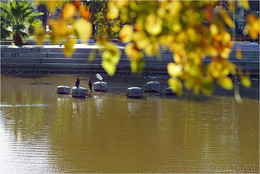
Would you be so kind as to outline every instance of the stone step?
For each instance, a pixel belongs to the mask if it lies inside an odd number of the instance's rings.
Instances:
[[[35,58],[31,58],[9,57],[2,57],[1,59],[1,63],[7,62],[14,63],[90,63],[88,64],[95,63],[101,63],[102,59],[101,57],[97,57],[92,61],[88,61],[88,58],[43,58],[39,57]],[[144,58],[146,64],[162,64],[166,66],[169,62],[173,62],[173,59],[164,59],[148,58]],[[233,62],[237,62],[236,61],[240,62],[244,62],[251,61],[259,62],[259,58],[257,57],[246,57],[248,58],[244,58],[241,60],[235,59],[237,58],[229,59]],[[121,63],[125,63],[125,62],[129,63],[130,60],[127,58],[125,57],[120,59],[119,64]],[[211,61],[208,57],[207,59],[205,59],[203,60],[207,62]]]
[[[66,73],[71,72],[82,72],[82,73],[86,72],[105,73],[105,71],[101,65],[99,64],[72,64],[48,63],[36,64],[32,63],[18,64],[9,63],[7,64],[3,64],[1,65],[2,71],[12,70],[23,71],[31,71],[50,72],[62,72]],[[117,71],[124,72],[130,72],[130,68],[129,65],[122,65],[119,67],[117,67]]]
[[[64,55],[63,50],[64,49],[60,47],[54,48],[50,47],[32,46],[25,46],[21,47],[11,46],[1,46],[1,53],[16,53],[14,54],[21,53],[44,53],[42,54],[60,53]],[[259,46],[257,45],[249,46],[240,46],[241,51],[242,49],[242,54],[247,55],[259,55]],[[97,55],[98,53],[99,55],[99,48],[96,46],[92,46],[94,47],[86,48],[77,48],[73,54],[79,54],[90,53],[95,51]],[[162,54],[171,54],[173,53],[168,50],[161,50]],[[236,46],[232,48],[232,50],[231,54],[236,54]],[[120,47],[120,49],[123,55],[124,55],[124,48],[122,47]]]
[[[98,47],[94,46],[90,46],[87,48],[77,48],[75,52],[73,53],[71,58],[66,58],[63,52],[63,48],[60,48],[57,44],[57,47],[51,46],[50,47],[44,46],[25,46],[20,48],[13,46],[1,46],[1,67],[2,71],[9,70],[24,70],[28,71],[61,72],[105,72],[102,67],[101,64],[102,59],[101,55],[98,51]],[[236,51],[234,47],[233,50],[230,54],[229,60],[231,60],[238,68],[259,74],[259,45],[249,46],[241,46],[243,58],[241,61],[236,58]],[[160,56],[156,55],[152,58],[144,56],[145,63],[145,67],[144,72],[167,73],[167,64],[173,61],[173,55],[169,50],[164,50]],[[130,72],[130,64],[129,60],[127,56],[124,52],[122,47],[120,47],[122,54],[118,65],[117,66],[117,72]],[[88,62],[89,57],[94,50],[95,54],[95,58],[92,62]],[[203,60],[207,65],[211,59],[207,58]],[[159,56],[162,59],[158,59]]]
[[[18,59],[16,59],[20,61],[1,61],[1,65],[13,65],[17,64],[17,66],[19,66],[25,64],[32,64],[41,66],[42,65],[53,65],[58,66],[60,65],[65,66],[65,65],[69,67],[70,66],[89,66],[87,65],[93,66],[91,65],[97,66],[95,65],[101,66],[101,60],[99,60],[91,62],[81,62],[81,60],[77,61],[69,62],[62,61],[58,62],[54,60],[51,62],[50,60],[45,62],[43,61],[42,62],[36,61],[30,61],[30,59],[27,59],[27,61]],[[236,60],[237,61],[232,61],[235,65],[240,66],[251,66],[255,68],[259,68],[259,61],[255,60],[248,61]],[[159,61],[149,62],[149,61],[144,63],[146,64],[144,65],[153,67],[154,66],[162,66],[160,67],[166,66],[166,68],[168,63],[170,63],[165,61],[163,62],[157,62]],[[128,60],[123,60],[119,62],[117,66],[130,66],[130,61]],[[205,60],[204,63],[207,64],[211,62],[209,60]],[[44,60],[42,59],[37,59],[39,60]],[[35,60],[37,60],[36,59],[32,59]],[[14,59],[9,59],[12,60]]]
[[[91,55],[90,53],[82,54],[73,54],[72,57],[69,58],[65,57],[63,53],[55,53],[51,54],[47,53],[4,53],[2,51],[1,55],[1,58],[10,59],[43,59],[47,58],[52,59],[56,59],[58,60],[62,58],[67,59],[79,59],[88,60]],[[144,60],[167,60],[172,61],[173,59],[173,55],[171,54],[164,54],[159,57],[158,56],[154,57],[152,57],[144,56]],[[257,55],[247,55],[243,54],[243,60],[259,59],[259,54]],[[229,60],[235,60],[237,59],[236,54],[230,54]],[[95,54],[95,59],[101,59],[101,54]],[[120,59],[127,59],[129,58],[125,55],[122,55]],[[209,57],[206,57],[206,59],[209,59]]]
[[[97,59],[94,59],[94,60],[90,62],[86,59],[87,60],[81,59],[77,59],[59,58],[61,59],[56,58],[52,58],[34,59],[21,59],[15,58],[17,59],[12,58],[6,59],[7,58],[2,58],[1,61],[2,64],[7,63],[15,63],[19,64],[30,63],[58,63],[65,64],[63,63],[71,64],[75,63],[90,64],[101,64],[102,60],[101,58]],[[151,60],[146,60],[145,63],[147,66],[150,65],[167,66],[168,63],[172,61],[171,60],[161,61],[156,60],[158,59],[155,59]],[[126,64],[130,67],[130,63],[129,59],[121,59],[118,64]]]
[[[80,73],[84,73],[88,72],[95,73],[105,73],[105,72],[100,63],[91,63],[93,64],[85,63],[25,63],[21,64],[13,63],[1,63],[1,70],[2,72],[10,70],[21,71],[28,71],[49,72],[54,72],[67,73],[71,72]],[[251,75],[258,75],[259,73],[259,62],[257,61],[246,62],[242,62],[236,61],[238,62],[233,62],[235,63],[237,68],[240,68],[244,70],[249,71]],[[164,64],[146,64],[146,65],[143,72],[146,73],[163,73],[167,74],[167,66]],[[117,65],[117,73],[129,73],[131,72],[130,67],[130,63],[121,63]]]

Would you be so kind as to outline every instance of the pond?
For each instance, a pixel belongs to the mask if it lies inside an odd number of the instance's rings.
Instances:
[[[1,81],[0,154],[0,169],[5,173],[78,173],[101,172],[180,172],[184,173],[193,172],[234,172],[238,173],[259,172],[259,79],[252,79],[253,87],[249,89],[240,88],[243,103],[236,103],[232,91],[225,91],[217,88],[214,96],[195,96],[187,92],[182,97],[172,96],[162,96],[150,94],[143,99],[130,99],[125,96],[128,87],[135,86],[141,86],[152,79],[136,76],[129,76],[103,77],[108,85],[108,93],[93,92],[91,96],[85,99],[73,98],[68,95],[56,95],[56,86],[63,85],[73,87],[78,76],[81,80],[80,86],[87,88],[89,78],[94,82],[98,80],[92,75],[7,75],[1,74]],[[167,79],[160,77],[149,77],[160,82],[163,88],[167,88]]]

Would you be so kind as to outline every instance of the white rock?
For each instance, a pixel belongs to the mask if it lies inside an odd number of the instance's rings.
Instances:
[[[139,87],[130,87],[129,89],[128,87],[127,93],[127,97],[134,98],[141,98],[143,94],[143,92],[141,88]]]
[[[57,94],[69,94],[70,92],[70,87],[66,86],[58,86],[57,89]]]
[[[145,92],[160,92],[161,88],[160,90],[160,82],[154,81],[149,81],[151,82],[147,82],[146,86],[145,84],[144,86],[145,90],[144,88]]]
[[[79,88],[73,87],[72,90],[72,97],[86,97],[86,88],[80,87]]]
[[[106,91],[107,89],[107,83],[102,81],[97,81],[99,82],[95,82],[94,85],[94,90],[97,91]]]

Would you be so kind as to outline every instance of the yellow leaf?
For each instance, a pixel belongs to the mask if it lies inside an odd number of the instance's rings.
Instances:
[[[86,19],[89,19],[90,15],[90,13],[88,9],[83,5],[80,5],[79,7],[79,11],[81,16]]]
[[[223,67],[221,75],[225,76],[229,74],[230,73],[234,75],[236,74],[236,70],[235,66],[231,61],[225,60],[222,62],[223,66]]]
[[[182,66],[180,64],[178,65],[172,62],[168,64],[167,68],[169,75],[171,75],[173,77],[177,77],[181,75],[182,75]]]
[[[246,10],[250,10],[250,6],[249,5],[248,0],[242,0],[238,1],[241,6]]]
[[[145,65],[145,63],[143,59],[139,59],[135,60],[132,60],[130,61],[131,65],[130,63],[131,67],[131,72],[134,73],[141,73]]]
[[[65,21],[61,18],[60,18],[56,20],[52,19],[49,20],[48,23],[52,30],[51,31],[51,38],[50,36],[52,43],[55,43],[61,40],[65,35],[67,31],[67,25]]]
[[[176,32],[177,32],[181,31],[182,27],[183,26],[179,23],[174,23],[172,26],[173,31]]]
[[[187,78],[186,80],[185,78],[184,84],[185,88],[189,90],[192,89],[192,88],[194,84],[194,78]]]
[[[115,25],[112,27],[112,31],[115,32],[119,32],[121,28],[119,27],[121,26]]]
[[[63,8],[62,13],[63,18],[65,18],[65,19],[73,17],[76,11],[76,7],[73,5],[69,3],[65,4]]]
[[[125,48],[125,52],[128,56],[131,61],[137,61],[135,60],[140,59],[144,56],[143,55],[142,51],[138,49],[134,43],[131,43],[127,44]]]
[[[114,19],[118,17],[119,13],[119,11],[117,7],[113,6],[114,7],[110,7],[108,12],[107,13],[107,17],[110,19]]]
[[[35,29],[34,34],[36,36],[37,44],[41,44],[39,45],[43,44],[45,36],[45,31],[43,27],[39,27]]]
[[[251,86],[251,82],[249,77],[245,76],[241,76],[240,78],[241,80],[241,84],[246,87],[249,88]]]
[[[224,76],[226,77],[219,77],[217,82],[218,82],[219,85],[225,89],[229,90],[233,89],[233,84],[232,80],[228,77]]]
[[[109,61],[105,60],[102,61],[102,66],[104,69],[108,74],[108,75],[113,76],[116,70],[116,65]]]
[[[181,8],[182,10],[182,6],[181,2],[177,1],[168,1],[167,5],[166,9],[167,8],[168,11],[169,9],[170,16],[174,18],[179,16],[180,14]]]
[[[221,35],[221,40],[224,45],[227,45],[231,40],[231,35],[227,32],[222,32]]]
[[[233,20],[232,20],[227,12],[223,9],[221,9],[220,14],[221,16],[224,20],[227,25],[231,28],[235,27],[234,26]]]
[[[243,32],[243,34],[249,34],[253,39],[257,39],[260,31],[259,32],[259,27],[260,21],[258,17],[256,16],[258,15],[253,14],[249,14],[251,15],[248,15],[247,19],[247,23]]]
[[[218,52],[216,48],[214,47],[209,47],[211,46],[207,47],[207,50],[206,50],[208,54],[214,57],[216,57],[218,54]]]
[[[116,66],[118,63],[120,59],[121,53],[116,44],[112,43],[107,43],[103,46],[105,46],[105,49],[102,54],[102,66],[105,70],[110,76],[114,75],[114,74],[116,70]]]
[[[46,6],[49,12],[53,14],[56,10],[56,4],[55,3],[57,2],[53,1],[48,1],[47,3],[46,1]]]
[[[189,75],[190,74],[192,76],[199,76],[201,74],[201,70],[199,66],[194,64],[193,63],[190,67]]]
[[[56,9],[56,7],[60,6],[63,2],[58,0],[57,1],[49,0],[48,1],[44,1],[48,10],[51,14],[55,13]]]
[[[130,25],[127,25],[123,26],[123,27],[120,32],[119,35],[121,41],[127,43],[125,42],[130,42],[132,40],[134,32],[133,29],[134,28]]]
[[[200,93],[201,86],[200,83],[196,83],[194,86],[193,91],[195,95],[199,95]]]
[[[105,60],[109,61],[114,64],[117,64],[118,63],[120,59],[121,53],[117,46],[115,46],[117,45],[113,43],[109,43],[105,45],[105,49],[102,54],[102,59]]]
[[[80,19],[77,21],[76,21],[74,26],[76,31],[77,31],[79,38],[81,39],[82,43],[86,43],[91,36],[92,34],[92,26],[90,22],[82,18]]]
[[[218,34],[218,28],[215,24],[211,24],[210,27],[211,34],[214,35]]]
[[[72,56],[72,52],[74,52],[75,51],[74,46],[75,42],[76,43],[75,39],[71,39],[67,40],[64,44],[64,49],[63,50],[66,56],[67,57],[71,57]]]
[[[151,14],[146,17],[145,26],[146,31],[150,34],[156,36],[154,35],[159,35],[157,34],[161,33],[162,29],[162,25],[163,23],[162,19],[154,14]]]
[[[56,34],[62,37],[66,34],[67,30],[67,25],[65,21],[61,19],[58,19],[56,24],[55,29],[56,31],[54,32],[58,33]]]
[[[92,49],[88,58],[88,62],[92,62],[94,59],[96,54],[95,53],[95,49]]]
[[[232,13],[233,11],[236,7],[234,6],[236,6],[234,2],[234,0],[228,0],[229,9]]]
[[[137,48],[141,49],[145,49],[147,46],[148,45],[150,44],[149,38],[147,38],[145,33],[143,32],[135,32],[133,35],[133,39],[132,39],[135,43]]]
[[[239,48],[237,48],[236,53],[237,60],[238,59],[242,59],[243,56],[242,55],[241,49]]]
[[[169,86],[170,86],[173,91],[173,92],[177,93],[178,96],[182,95],[182,88],[183,88],[182,84],[180,80],[176,78],[170,78],[168,81]]]

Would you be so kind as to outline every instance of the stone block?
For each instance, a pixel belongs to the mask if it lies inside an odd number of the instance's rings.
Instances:
[[[86,88],[80,87],[79,88],[73,87],[72,90],[72,97],[86,97]]]
[[[66,86],[58,86],[57,89],[57,94],[69,94],[70,92],[70,87]]]
[[[94,91],[104,91],[102,92],[107,91],[107,83],[102,81],[97,81],[99,82],[95,82],[94,85]]]
[[[160,82],[154,81],[150,81],[149,83],[148,81],[146,85],[144,85],[144,91],[147,92],[160,92],[161,88],[160,87]]]
[[[143,92],[141,88],[139,87],[131,87],[129,88],[128,88],[126,96],[130,98],[142,98],[143,94]]]

